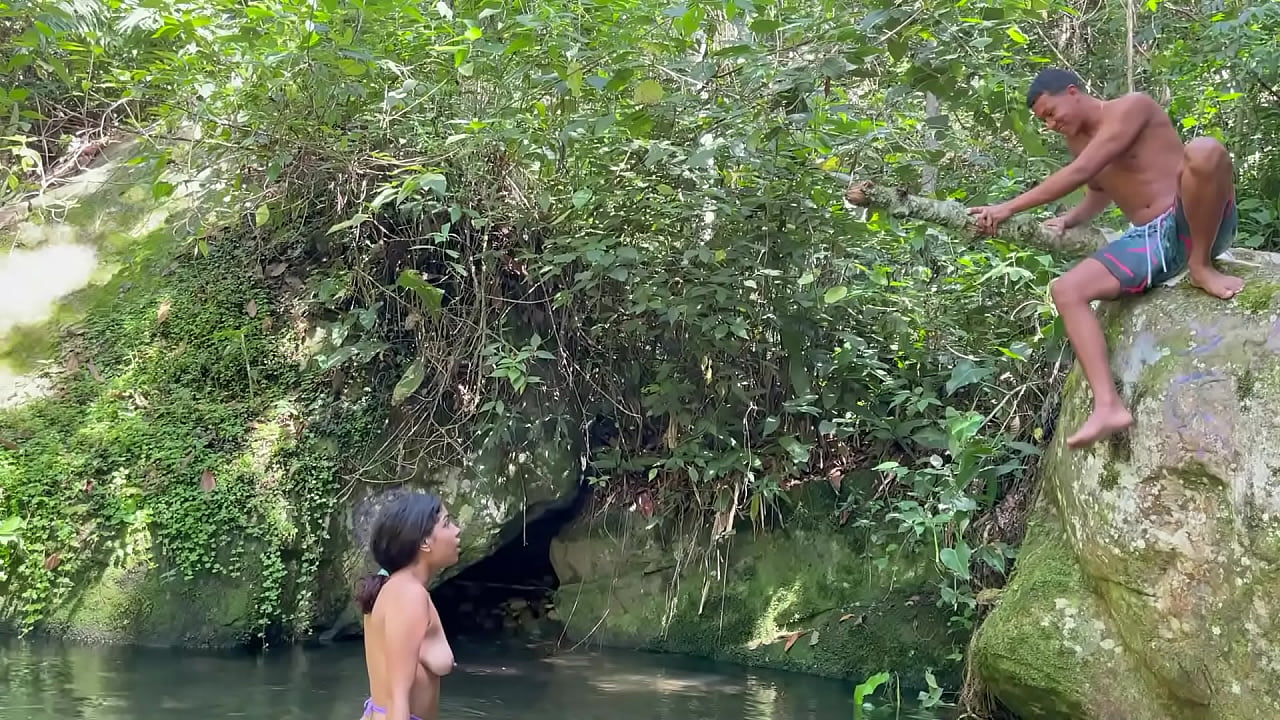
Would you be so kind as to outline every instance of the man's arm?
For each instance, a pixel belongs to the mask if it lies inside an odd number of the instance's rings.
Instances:
[[[1103,212],[1112,202],[1110,197],[1104,190],[1094,188],[1090,183],[1086,188],[1085,196],[1077,205],[1061,216],[1065,228],[1072,228],[1089,222]]]
[[[1077,189],[1095,176],[1121,153],[1131,146],[1147,123],[1154,102],[1146,95],[1130,95],[1116,101],[1104,116],[1095,137],[1075,160],[1032,189],[1004,204],[1011,215],[1054,201]]]

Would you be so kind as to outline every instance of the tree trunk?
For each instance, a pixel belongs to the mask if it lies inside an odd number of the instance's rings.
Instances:
[[[895,217],[923,221],[962,231],[974,231],[974,224],[965,206],[955,201],[942,201],[909,194],[902,189],[875,185],[872,181],[851,182],[845,193],[845,199],[854,206],[879,210]],[[1000,224],[999,237],[1022,244],[1036,247],[1057,256],[1069,259],[1080,259],[1086,257],[1107,241],[1107,235],[1101,230],[1088,225],[1072,228],[1058,238],[1043,228],[1039,220],[1020,214]]]

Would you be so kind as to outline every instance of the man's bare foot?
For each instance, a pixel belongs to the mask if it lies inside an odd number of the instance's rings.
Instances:
[[[1225,275],[1211,266],[1203,269],[1189,271],[1191,284],[1203,290],[1207,293],[1222,299],[1229,299],[1239,293],[1243,287],[1245,281],[1238,277]]]
[[[1081,427],[1072,435],[1067,438],[1067,446],[1073,449],[1080,449],[1128,428],[1132,424],[1133,420],[1131,413],[1121,405],[1111,409],[1096,408]]]

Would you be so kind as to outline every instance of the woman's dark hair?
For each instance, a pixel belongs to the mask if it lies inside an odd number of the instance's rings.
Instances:
[[[413,563],[423,540],[432,534],[439,517],[441,508],[441,500],[435,494],[411,492],[398,498],[383,508],[373,526],[369,546],[371,554],[382,570],[393,573]],[[355,599],[363,614],[371,613],[378,595],[387,579],[386,575],[375,572],[362,577],[356,584]]]

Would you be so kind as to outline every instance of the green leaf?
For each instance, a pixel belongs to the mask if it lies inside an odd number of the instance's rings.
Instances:
[[[358,76],[362,75],[368,70],[364,63],[348,58],[340,58],[337,63],[340,70],[345,74],[349,76]]]
[[[704,147],[699,149],[690,155],[686,162],[689,167],[708,167],[715,156],[715,147]]]
[[[761,431],[762,435],[767,436],[771,434],[780,425],[780,416],[772,415],[767,417],[763,423]]]
[[[1006,29],[1007,35],[1015,42],[1021,44],[1027,43],[1027,37],[1015,27],[1010,27]]]
[[[831,304],[838,302],[843,299],[848,295],[848,287],[840,285],[830,288],[824,293],[823,298],[824,303]]]
[[[687,37],[691,36],[698,30],[705,15],[700,6],[694,5],[673,21],[674,27]]]
[[[439,196],[444,197],[447,193],[448,182],[446,177],[437,173],[425,173],[419,177],[420,185],[433,191]]]
[[[268,205],[264,203],[258,206],[254,214],[255,225],[259,227],[266,225],[270,218],[270,211]]]
[[[782,23],[778,20],[770,18],[765,18],[761,17],[754,20],[748,25],[749,29],[754,33],[761,34],[767,34],[775,31],[782,27]]]
[[[504,54],[513,54],[536,47],[537,44],[534,35],[530,33],[520,33],[511,38],[504,50]]]
[[[566,86],[575,97],[581,92],[584,78],[583,68],[576,62],[571,64],[565,77]]]
[[[1025,455],[1039,456],[1043,453],[1040,448],[1025,442],[1019,441],[1013,441],[1008,443],[1009,447]]]
[[[778,444],[790,454],[792,460],[797,464],[803,464],[809,461],[811,446],[800,442],[793,436],[787,436],[779,437]]]
[[[966,358],[960,361],[953,369],[944,387],[946,394],[950,395],[960,388],[982,381],[994,373],[994,368],[985,366],[981,367],[977,366],[970,360]]]
[[[396,285],[411,290],[421,299],[428,310],[434,315],[438,315],[441,311],[444,292],[426,281],[416,270],[405,269],[399,274]]]
[[[970,576],[969,565],[971,550],[963,540],[957,540],[957,548],[943,548],[939,554],[939,561],[957,577],[968,580]]]
[[[360,213],[347,220],[336,224],[330,227],[326,233],[328,235],[352,227],[357,226],[371,219],[371,216],[363,213]]]
[[[594,194],[590,188],[580,188],[572,194],[571,200],[574,207],[580,209],[588,203]]]
[[[866,698],[873,694],[880,686],[889,681],[890,677],[889,672],[881,672],[867,678],[866,680],[855,687],[854,692],[854,720],[862,720],[864,716],[863,706]]]
[[[339,349],[331,355],[320,357],[318,363],[321,370],[328,370],[342,364],[354,357],[358,351],[354,346],[347,346]]]
[[[405,399],[416,391],[423,381],[425,373],[424,364],[421,358],[414,360],[394,387],[392,394],[392,405],[398,405]]]
[[[652,79],[645,79],[636,86],[633,94],[633,98],[636,103],[644,105],[652,105],[658,103],[663,99],[665,92],[661,84]]]
[[[22,517],[16,516],[12,516],[0,523],[0,544],[9,544],[16,543],[19,539],[19,532],[26,527],[26,522]]]

